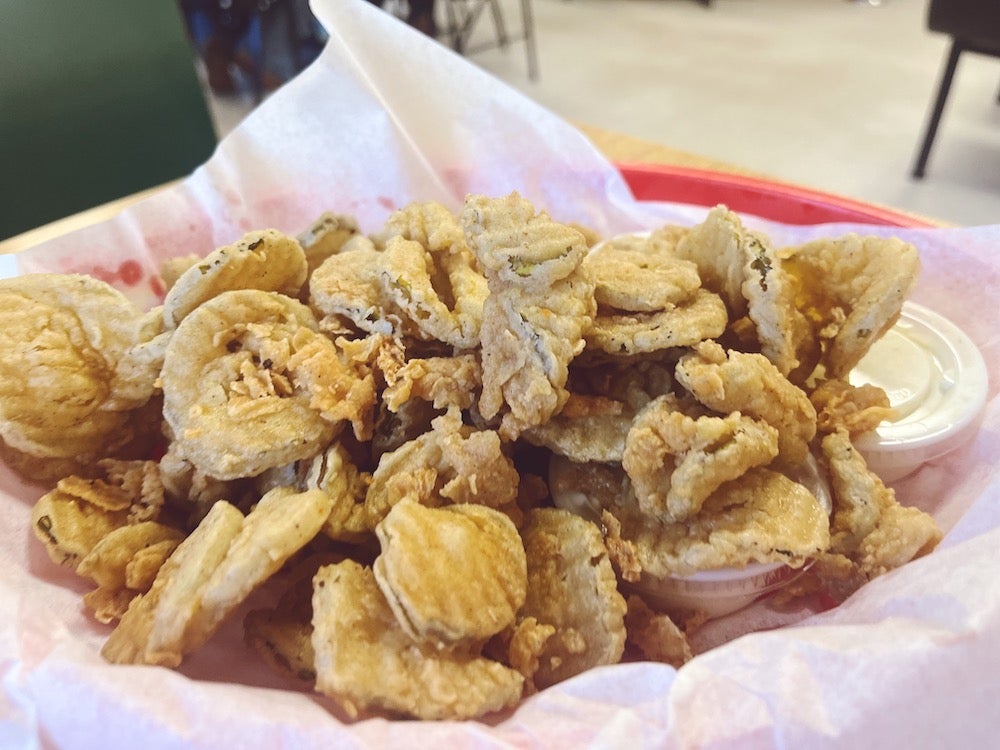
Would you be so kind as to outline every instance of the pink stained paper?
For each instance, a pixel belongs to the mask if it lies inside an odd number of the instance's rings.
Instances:
[[[86,582],[51,563],[27,526],[31,505],[40,493],[0,466],[0,666],[0,747],[202,748],[235,747],[772,747],[991,746],[1000,723],[1000,583],[996,551],[1000,545],[1000,402],[993,380],[981,430],[971,443],[896,484],[899,499],[933,512],[948,534],[937,552],[871,583],[840,607],[777,630],[754,633],[703,653],[681,669],[636,662],[595,670],[529,698],[511,713],[482,722],[394,722],[376,718],[347,724],[329,702],[276,676],[240,642],[239,622],[231,623],[178,671],[107,665],[98,654],[109,629],[94,622],[81,608]],[[478,69],[361,0],[315,0],[315,10],[332,35],[320,60],[267,101],[221,144],[212,159],[177,187],[148,199],[111,220],[23,253],[21,270],[95,271],[147,306],[158,302],[155,269],[164,257],[209,251],[250,229],[271,226],[295,233],[325,209],[355,214],[366,231],[377,228],[391,210],[414,200],[436,199],[457,208],[468,191],[499,195],[516,188],[557,219],[588,224],[605,235],[701,219],[702,207],[634,202],[618,172],[571,126]],[[965,330],[982,352],[990,373],[1000,372],[1000,226],[931,230],[905,230],[850,226],[792,227],[747,218],[780,245],[852,231],[895,234],[919,247],[924,268],[914,299],[944,315]],[[759,605],[732,623],[730,634],[771,623],[766,606]]]

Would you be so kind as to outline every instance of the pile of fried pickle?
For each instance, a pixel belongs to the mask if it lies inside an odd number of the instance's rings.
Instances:
[[[584,227],[559,223],[514,192],[504,197],[469,196],[458,214],[437,203],[415,203],[393,213],[377,233],[363,234],[351,216],[325,214],[298,237],[258,230],[203,257],[172,258],[160,270],[167,290],[163,304],[144,313],[103,281],[81,275],[37,274],[0,281],[0,446],[7,464],[48,489],[33,508],[31,526],[52,559],[95,583],[83,601],[96,619],[113,627],[101,653],[109,662],[178,666],[239,609],[247,643],[272,667],[328,696],[348,717],[376,714],[434,719],[469,719],[514,706],[527,694],[628,655],[680,665],[692,657],[688,636],[698,616],[664,611],[643,595],[662,581],[703,570],[772,562],[809,570],[792,585],[841,600],[867,581],[934,549],[941,532],[927,513],[900,505],[851,442],[893,414],[882,389],[850,385],[847,376],[876,340],[895,323],[920,269],[916,248],[897,240],[852,235],[778,249],[721,205],[700,224],[602,240]],[[814,462],[832,494],[832,513],[798,477],[805,461]],[[559,498],[586,496],[590,513]],[[571,468],[550,481],[553,460]]]

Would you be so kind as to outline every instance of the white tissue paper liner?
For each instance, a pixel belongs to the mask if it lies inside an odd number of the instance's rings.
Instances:
[[[178,670],[105,664],[98,653],[110,629],[93,622],[80,603],[88,583],[51,563],[28,527],[30,507],[40,493],[0,465],[0,680],[0,748],[98,747],[104,748],[557,747],[982,747],[994,744],[1000,693],[1000,485],[997,384],[993,379],[982,428],[972,442],[894,485],[900,501],[932,512],[947,533],[938,550],[866,585],[840,607],[778,629],[751,633],[701,654],[678,670],[658,664],[630,663],[593,670],[524,700],[514,711],[479,722],[346,721],[329,702],[272,674],[242,643],[238,616]],[[223,142],[210,160],[182,183],[98,224],[25,252],[19,258],[20,271],[89,271],[110,280],[143,306],[157,303],[156,268],[164,257],[207,252],[253,228],[272,227],[296,233],[324,210],[354,214],[366,232],[377,228],[393,209],[415,200],[438,200],[457,209],[467,192],[501,195],[516,189],[559,220],[581,222],[606,235],[701,219],[704,207],[635,201],[615,168],[573,127],[442,47],[361,0],[314,0],[314,10],[332,36],[319,60],[271,97]],[[980,349],[992,374],[1000,364],[1000,227],[918,230],[848,225],[790,226],[744,217],[780,245],[855,231],[899,236],[919,247],[924,271],[913,298],[959,324]],[[767,607],[758,605],[736,620],[732,632],[770,625]]]

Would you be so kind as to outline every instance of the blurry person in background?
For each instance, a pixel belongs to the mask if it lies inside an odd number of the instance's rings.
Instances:
[[[326,40],[325,32],[310,10],[307,0],[179,0],[192,44],[204,63],[209,86],[216,95],[236,94],[248,91],[258,98],[277,89],[315,59]]]
[[[435,0],[409,0],[408,5],[407,23],[431,37],[437,37],[437,27],[435,19]],[[368,1],[383,8],[387,4],[386,0],[370,0]]]

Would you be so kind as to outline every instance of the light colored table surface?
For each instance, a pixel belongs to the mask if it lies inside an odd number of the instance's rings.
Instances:
[[[593,126],[577,124],[578,128],[613,162],[625,162],[657,164],[704,169],[728,173],[766,178],[770,176],[737,165],[708,157],[683,151],[661,144]]]
[[[769,176],[740,166],[708,157],[683,151],[661,144],[592,126],[576,125],[611,161],[655,164],[704,169],[727,173],[771,179]],[[141,200],[166,187],[164,184],[56,221],[0,242],[0,254],[15,253],[53,238],[110,218],[129,205]],[[928,221],[935,221],[922,217],[916,217]]]

